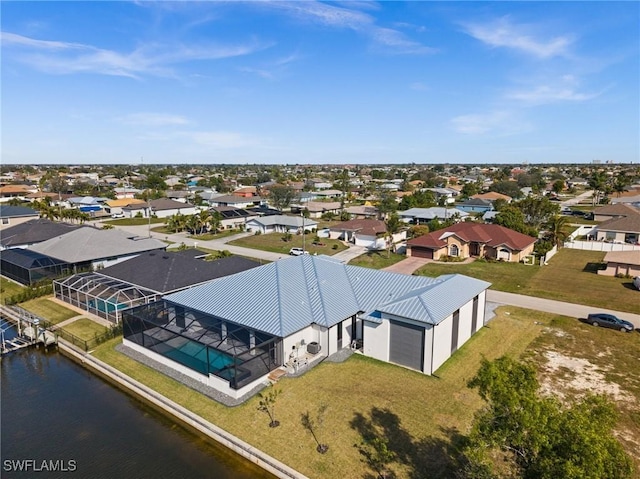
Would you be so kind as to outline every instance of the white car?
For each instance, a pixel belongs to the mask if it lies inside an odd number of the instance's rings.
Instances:
[[[299,247],[294,247],[290,249],[289,254],[295,256],[299,256],[304,254],[308,255],[309,253],[301,248]]]
[[[116,218],[123,218],[125,217],[124,213],[114,213],[110,216],[115,219]]]

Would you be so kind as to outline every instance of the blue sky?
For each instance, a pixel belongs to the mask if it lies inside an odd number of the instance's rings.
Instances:
[[[333,163],[583,163],[595,160],[627,163],[640,161],[640,2],[317,2],[313,1],[209,2],[19,2],[2,2],[2,163],[170,163],[174,164],[257,163],[282,164]]]

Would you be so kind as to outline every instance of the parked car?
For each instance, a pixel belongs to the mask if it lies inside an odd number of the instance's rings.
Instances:
[[[640,276],[637,276],[633,278],[633,284],[636,288],[636,289],[640,290]]]
[[[116,218],[123,218],[125,217],[124,213],[114,213],[110,216],[115,219]]]
[[[623,332],[630,332],[634,330],[633,324],[628,321],[620,319],[615,316],[611,314],[605,313],[596,313],[592,314],[589,314],[587,318],[587,323],[591,324],[594,326],[600,326],[609,328],[619,330]]]
[[[303,250],[303,248],[298,247],[294,247],[290,249],[289,253],[290,255],[299,256],[305,254],[309,255],[308,251]]]

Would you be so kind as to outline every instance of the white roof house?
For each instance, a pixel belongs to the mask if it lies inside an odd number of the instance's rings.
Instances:
[[[470,214],[456,208],[434,207],[429,208],[414,208],[404,211],[399,211],[398,215],[403,221],[407,222],[422,223],[430,221],[434,219],[443,220],[450,219],[455,217],[462,220]]]
[[[317,221],[299,216],[277,215],[270,215],[262,217],[256,217],[246,221],[246,230],[255,232],[258,231],[263,234],[276,232],[283,233],[289,232],[293,234],[302,231],[303,226],[305,230],[311,230],[317,227]]]
[[[281,260],[163,297],[162,304],[139,307],[124,314],[124,344],[142,353],[234,398],[240,398],[256,387],[273,370],[288,364],[292,357],[315,361],[346,348],[356,348],[368,356],[430,374],[437,369],[484,324],[485,292],[490,283],[460,275],[446,275],[436,278],[406,275],[347,265],[326,256],[305,255]],[[199,351],[206,347],[209,361],[196,364],[174,353],[174,349]],[[183,346],[197,337],[198,346]],[[172,343],[166,347],[163,337]]]

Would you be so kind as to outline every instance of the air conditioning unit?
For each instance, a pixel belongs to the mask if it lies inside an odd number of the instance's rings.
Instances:
[[[311,354],[316,354],[320,352],[321,348],[320,344],[317,342],[310,342],[307,346],[307,352]]]

